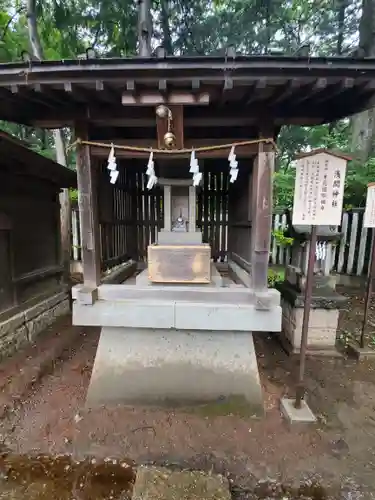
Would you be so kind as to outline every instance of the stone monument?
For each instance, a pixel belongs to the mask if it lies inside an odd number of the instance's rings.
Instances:
[[[211,260],[211,249],[209,244],[203,242],[201,231],[196,228],[196,189],[192,184],[192,179],[174,179],[162,178],[157,182],[164,187],[164,226],[158,234],[156,242],[148,247],[148,269],[137,277],[137,284],[162,284],[188,284],[222,286],[222,279]]]
[[[330,273],[332,263],[333,245],[341,236],[336,226],[318,226],[316,256],[311,309],[310,314],[308,334],[308,349],[313,353],[337,354],[335,348],[338,322],[339,310],[347,299],[336,292],[336,279]],[[299,352],[300,348],[303,316],[304,298],[310,241],[308,241],[312,226],[293,226],[289,212],[287,212],[288,229],[286,235],[293,238],[291,264],[286,265],[285,281],[277,286],[282,295],[282,340],[287,349],[294,353]]]

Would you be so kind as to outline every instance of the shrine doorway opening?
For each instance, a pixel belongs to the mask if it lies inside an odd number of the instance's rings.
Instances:
[[[163,185],[158,184],[150,190],[147,189],[147,178],[145,174],[147,159],[123,159],[117,160],[119,176],[115,184],[110,183],[106,160],[100,158],[97,162],[98,182],[98,206],[100,230],[101,264],[103,272],[131,259],[137,262],[146,263],[148,246],[157,242],[157,234],[163,229],[165,209]],[[200,160],[200,168],[203,174],[202,181],[196,192],[196,201],[195,205],[197,230],[201,231],[203,241],[211,246],[211,258],[214,262],[227,263],[230,250],[239,255],[250,262],[250,240],[251,220],[250,197],[252,159],[247,158],[239,161],[240,170],[238,178],[234,183],[229,183],[229,167],[227,158]],[[155,160],[157,177],[170,179],[177,178],[192,182],[192,176],[189,172],[189,158]]]

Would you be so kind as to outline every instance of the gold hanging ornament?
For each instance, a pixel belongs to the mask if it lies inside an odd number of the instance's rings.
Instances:
[[[167,149],[172,149],[175,147],[176,141],[176,137],[174,133],[172,131],[172,124],[173,118],[172,113],[170,109],[163,105],[158,107],[156,110],[156,113],[159,118],[167,118],[167,131],[164,136],[163,140],[165,145]]]
[[[171,149],[174,148],[176,139],[176,136],[170,131],[168,131],[164,136],[164,142],[167,149]]]

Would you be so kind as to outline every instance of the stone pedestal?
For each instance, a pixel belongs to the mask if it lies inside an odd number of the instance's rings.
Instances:
[[[184,330],[178,329],[117,328],[103,327],[86,400],[87,407],[112,404],[144,405],[193,408],[200,404],[222,404],[227,413],[246,412],[247,416],[261,416],[263,412],[263,400],[252,334],[248,332]]]
[[[347,299],[333,290],[329,290],[325,287],[324,289],[314,288],[311,306],[308,331],[308,340],[307,345],[309,352],[317,354],[326,354],[333,355],[338,354],[336,350],[336,339],[339,315],[339,310],[345,303]],[[286,281],[276,286],[281,294],[282,320],[282,327],[281,340],[284,346],[289,352],[296,353],[300,351],[302,327],[304,308],[304,292],[302,292],[294,286]]]

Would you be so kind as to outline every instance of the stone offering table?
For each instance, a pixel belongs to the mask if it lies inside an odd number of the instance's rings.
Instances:
[[[137,278],[137,283],[145,283],[145,273],[151,283],[166,283],[211,284],[211,250],[209,245],[202,242],[202,233],[196,229],[196,189],[192,184],[192,179],[160,179],[159,183],[164,187],[164,228],[158,233],[157,242],[148,247],[148,270]],[[214,270],[215,280],[219,275]]]

